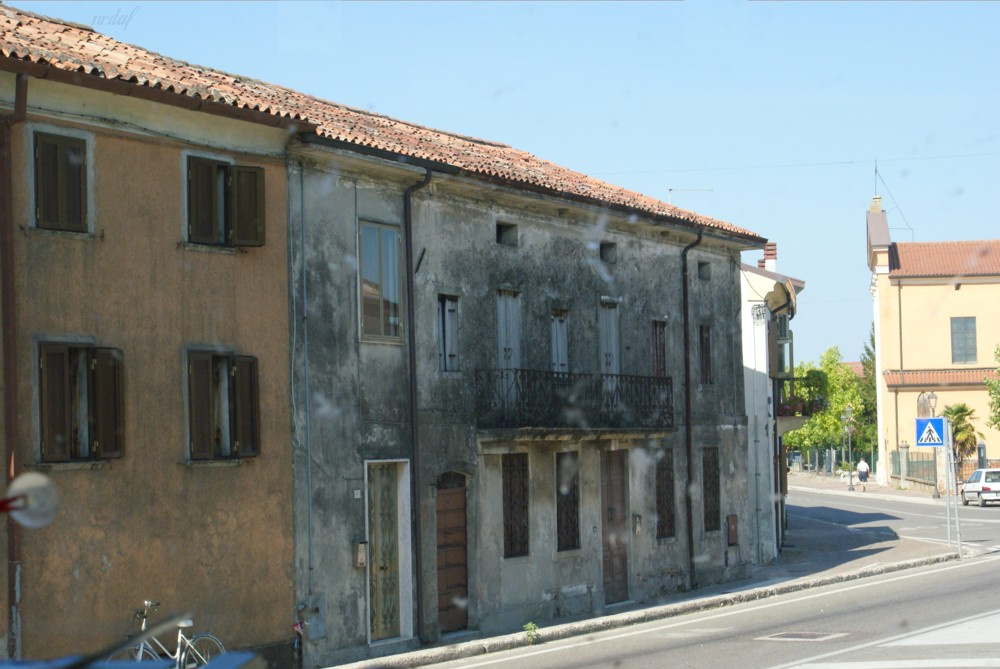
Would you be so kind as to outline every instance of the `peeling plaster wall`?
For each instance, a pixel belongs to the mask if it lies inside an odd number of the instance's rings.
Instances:
[[[413,601],[430,641],[440,637],[437,613],[435,482],[448,471],[465,475],[468,505],[469,627],[487,632],[518,629],[526,621],[598,612],[604,608],[601,547],[600,452],[608,448],[628,451],[628,513],[643,516],[641,533],[628,537],[630,599],[647,600],[685,588],[688,566],[684,510],[685,476],[681,250],[694,236],[682,231],[665,231],[600,210],[436,173],[429,186],[413,193],[415,325],[420,455],[417,490],[422,533],[419,539],[423,601]],[[368,599],[366,570],[353,565],[356,541],[365,540],[365,520],[363,473],[367,458],[412,458],[407,407],[408,378],[405,335],[397,344],[369,343],[359,337],[357,250],[358,219],[403,226],[403,191],[422,180],[424,172],[331,149],[298,147],[289,167],[295,444],[297,589],[300,602],[320,594],[326,597],[325,636],[306,642],[307,667],[382,655],[416,645],[417,629],[405,630],[397,641],[369,645],[367,612],[357,602]],[[651,375],[651,321],[666,320],[667,375],[673,378],[675,428],[655,430],[616,430],[614,437],[574,428],[541,439],[489,433],[476,429],[475,370],[497,367],[497,290],[517,290],[521,296],[521,368],[549,370],[551,309],[568,309],[569,368],[572,372],[599,373],[598,312],[602,296],[619,301],[621,374]],[[722,513],[740,515],[740,544],[728,548],[725,530],[694,535],[712,578],[733,577],[746,560],[747,464],[739,310],[738,249],[713,239],[691,251],[693,354],[697,356],[698,324],[712,324],[714,384],[694,387],[696,450],[704,445],[720,446]],[[531,555],[504,561],[500,455],[505,452],[529,453]],[[555,452],[579,451],[581,548],[561,554],[556,551]],[[655,539],[655,457],[659,448],[674,449],[676,532],[673,538]],[[437,315],[439,294],[458,297],[459,371],[440,371]],[[497,224],[517,225],[517,247],[497,243]],[[600,242],[616,244],[616,262],[603,262],[599,253]],[[709,268],[697,279],[699,261]],[[702,527],[699,505],[693,520]]]

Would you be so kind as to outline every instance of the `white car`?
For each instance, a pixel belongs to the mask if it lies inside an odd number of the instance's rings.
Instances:
[[[963,505],[968,505],[971,500],[978,500],[979,507],[985,506],[988,501],[1000,501],[1000,469],[976,469],[964,483],[962,487],[962,499]]]

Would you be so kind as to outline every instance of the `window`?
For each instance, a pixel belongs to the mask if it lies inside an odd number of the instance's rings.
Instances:
[[[361,307],[362,335],[370,337],[400,338],[402,334],[401,326],[399,252],[400,235],[398,227],[362,221],[360,228],[360,247]]]
[[[43,343],[39,345],[39,381],[41,456],[42,462],[58,462],[103,459],[121,457],[123,448],[122,357],[120,350],[79,344]]]
[[[264,174],[263,168],[239,166],[218,160],[189,156],[187,177],[188,199],[188,242],[196,244],[237,247],[263,246],[265,239]]]
[[[87,209],[87,144],[85,139],[38,132],[34,134],[35,200],[35,224],[37,228],[76,232],[88,232]]]
[[[952,364],[977,363],[976,338],[976,317],[953,317],[951,321],[951,332]]]
[[[568,312],[564,309],[553,309],[551,313],[551,372],[564,373],[568,372]]]
[[[711,278],[711,265],[707,262],[703,261],[699,261],[697,267],[697,272],[699,280],[709,281]]]
[[[719,449],[715,447],[704,448],[702,455],[702,476],[703,498],[704,528],[705,532],[721,530],[721,497],[720,482]]]
[[[257,361],[255,357],[202,351],[188,351],[190,460],[204,460],[250,457],[259,455],[259,406]]]
[[[655,477],[655,491],[657,518],[656,523],[656,539],[675,537],[674,488],[673,453],[672,449],[665,449],[657,454]]]
[[[607,264],[615,264],[617,261],[617,244],[612,242],[601,242],[599,248],[600,259]]]
[[[518,226],[514,224],[496,223],[496,240],[498,244],[514,247],[518,247]]]
[[[438,295],[438,304],[439,356],[439,370],[444,371],[459,371],[457,323],[458,313],[458,298],[446,295]]]
[[[700,325],[699,330],[700,375],[700,383],[707,385],[713,383],[712,375],[711,352],[711,327],[707,325]]]
[[[556,499],[557,545],[557,551],[575,550],[580,548],[579,495],[579,458],[576,452],[556,453],[556,478],[557,482]]]
[[[504,557],[509,558],[529,555],[528,506],[528,455],[523,453],[502,455],[503,516],[504,526]]]
[[[666,371],[666,321],[654,320],[652,323],[652,353],[651,358],[652,368],[651,372],[654,377],[662,378],[667,376]]]

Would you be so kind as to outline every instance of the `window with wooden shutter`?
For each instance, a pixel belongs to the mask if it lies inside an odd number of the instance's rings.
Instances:
[[[258,456],[260,449],[258,364],[256,358],[242,355],[218,354],[207,351],[189,351],[188,356],[190,459],[194,461]]]
[[[504,557],[508,558],[529,555],[528,480],[528,455],[524,453],[502,455],[502,473],[504,536]]]
[[[70,457],[71,428],[70,423],[69,362],[69,347],[64,345],[45,344],[40,346],[39,374],[40,382],[41,453],[43,462],[68,461]]]
[[[88,232],[87,220],[86,139],[43,133],[34,133],[35,189],[35,220],[38,228],[76,232]]]
[[[188,243],[222,246],[263,246],[265,241],[264,172],[263,168],[232,165],[223,161],[189,155],[187,165]]]
[[[557,485],[556,498],[557,551],[562,551],[579,549],[581,545],[579,508],[579,458],[577,452],[565,452],[556,454],[556,481]]]
[[[235,166],[231,168],[231,208],[232,216],[230,234],[230,241],[233,246],[263,246],[265,237],[264,212],[264,172],[262,168]]]
[[[232,382],[230,386],[232,394],[231,411],[231,424],[233,428],[233,454],[240,457],[251,457],[259,454],[259,417],[258,413],[259,399],[257,367],[257,359],[247,356],[235,356],[231,366]]]
[[[117,458],[123,455],[123,431],[122,355],[120,350],[84,345],[46,342],[39,345],[39,378],[41,457],[43,462],[59,462]]]
[[[656,539],[675,537],[674,486],[673,453],[672,449],[666,449],[657,453],[657,458],[655,474],[655,499],[657,512],[656,527]]]
[[[195,460],[212,459],[216,450],[214,401],[215,397],[215,373],[212,354],[204,352],[188,352],[190,459]]]
[[[122,355],[120,350],[105,348],[95,348],[92,356],[91,389],[90,396],[93,401],[92,449],[96,457],[103,459],[121,457],[123,453],[123,434],[124,430],[122,392]]]

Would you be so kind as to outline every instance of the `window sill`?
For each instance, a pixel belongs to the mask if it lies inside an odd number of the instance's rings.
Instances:
[[[46,462],[32,463],[23,465],[27,469],[41,472],[60,471],[94,470],[103,468],[106,464],[110,466],[111,460],[99,460],[89,461]]]
[[[195,243],[183,240],[177,244],[187,250],[214,254],[233,255],[243,252],[242,247],[236,247],[221,245],[215,245]]]
[[[256,458],[233,458],[229,459],[203,460],[190,460],[177,463],[190,469],[237,467],[251,462]]]
[[[371,335],[364,335],[360,339],[361,344],[387,345],[398,346],[403,346],[403,337],[378,337]]]
[[[39,227],[32,225],[30,229],[32,234],[38,234],[46,236],[73,239],[93,240],[97,236],[91,231],[63,230]]]

